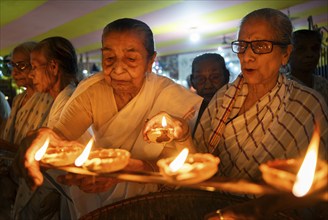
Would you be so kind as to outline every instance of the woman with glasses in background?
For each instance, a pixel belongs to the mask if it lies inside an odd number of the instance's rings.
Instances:
[[[12,76],[17,86],[24,89],[24,92],[15,96],[13,100],[12,107],[9,117],[0,132],[0,149],[12,152],[13,157],[21,145],[21,142],[30,130],[33,130],[45,125],[47,117],[54,99],[49,94],[36,92],[32,81],[29,77],[32,69],[30,62],[30,56],[32,49],[38,44],[35,42],[26,42],[15,47],[12,53],[11,60],[7,65],[11,71]],[[8,219],[15,199],[18,180],[14,176],[11,167],[11,160],[4,159],[0,159],[0,179],[1,177],[0,188],[5,190],[0,195],[0,201],[4,202],[0,209],[0,218]]]
[[[24,89],[24,92],[16,96],[13,101],[11,113],[4,128],[1,132],[0,138],[12,144],[20,145],[21,140],[25,137],[28,131],[41,127],[45,121],[50,110],[53,100],[48,94],[43,94],[35,92],[32,80],[29,76],[32,69],[30,62],[30,53],[37,43],[35,42],[26,42],[15,47],[12,53],[11,61],[7,64],[12,74],[12,76],[17,86]]]
[[[292,48],[292,25],[287,15],[275,9],[264,8],[251,12],[242,19],[237,40],[232,43],[232,50],[237,54],[240,61],[242,72],[234,82],[224,87],[217,92],[205,110],[195,132],[194,143],[197,151],[211,153],[220,158],[219,175],[231,178],[257,181],[261,180],[259,165],[270,160],[292,158],[304,156],[310,141],[316,122],[320,130],[320,157],[327,157],[328,129],[328,111],[323,98],[309,88],[287,79],[285,75],[280,72],[280,68],[287,64]],[[269,219],[276,211],[290,208],[301,201],[287,194],[276,196],[265,196],[237,205],[219,210],[207,216],[208,219]],[[148,123],[155,123],[153,118]]]
[[[77,85],[79,80],[77,57],[75,49],[71,42],[68,39],[58,36],[47,38],[39,42],[33,49],[30,55],[31,59],[31,71],[29,75],[33,82],[33,85],[36,91],[50,95],[54,100],[46,122],[45,126],[49,128],[53,128],[55,124],[59,119],[62,111],[66,103],[73,93]],[[24,216],[28,216],[28,219],[75,219],[74,212],[70,212],[70,201],[68,189],[58,184],[55,180],[58,175],[63,173],[50,169],[44,172],[45,180],[41,186],[32,192],[24,180],[20,181],[13,212],[14,219],[24,219]],[[87,136],[88,141],[92,136]],[[19,170],[15,165],[15,171]],[[73,214],[71,217],[69,213]]]

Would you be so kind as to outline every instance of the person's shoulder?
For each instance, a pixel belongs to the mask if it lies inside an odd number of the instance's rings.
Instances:
[[[325,105],[325,101],[323,97],[319,92],[312,88],[306,86],[302,84],[292,80],[290,80],[289,83],[288,90],[289,90],[291,95],[291,99],[296,99],[305,104],[306,103],[311,103],[312,107],[319,104],[322,106]]]

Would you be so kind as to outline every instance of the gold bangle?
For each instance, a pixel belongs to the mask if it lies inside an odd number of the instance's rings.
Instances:
[[[216,214],[217,214],[220,220],[224,220],[224,218],[220,209],[218,209],[217,211],[216,209]]]

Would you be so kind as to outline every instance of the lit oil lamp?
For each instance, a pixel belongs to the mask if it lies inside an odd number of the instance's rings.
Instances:
[[[77,145],[61,147],[53,146],[49,144],[50,140],[48,137],[45,142],[42,146],[36,153],[34,157],[35,160],[40,161],[43,163],[48,164],[54,166],[64,166],[73,164],[77,156],[81,154],[82,150],[82,147]]]
[[[49,138],[47,138],[45,142],[41,148],[36,152],[35,157],[34,155],[35,160],[40,161],[45,154],[49,145]]]
[[[130,156],[130,152],[126,150],[122,149],[108,149],[98,148],[91,151],[93,140],[91,139],[85,148],[82,153],[75,161],[75,165],[79,167],[82,166],[83,168],[93,172],[100,173],[114,172],[125,168],[128,164]]]
[[[161,123],[162,127],[153,128],[148,131],[147,134],[148,137],[151,142],[161,143],[165,143],[170,142],[173,138],[174,129],[172,128],[167,127],[167,122],[165,116],[162,117],[162,121]]]
[[[91,150],[94,139],[92,138],[91,138],[88,143],[87,145],[84,149],[80,156],[77,157],[74,163],[77,167],[79,167],[83,165],[86,160],[87,160]]]
[[[216,173],[218,169],[218,165],[220,161],[219,158],[215,157],[211,154],[200,154],[202,153],[190,154],[188,156],[189,150],[185,147],[176,158],[169,158],[158,160],[157,164],[160,169],[160,171],[167,180],[168,182],[186,184],[193,184],[198,183],[210,178]]]
[[[280,190],[288,192],[292,192],[296,197],[302,197],[312,191],[317,190],[314,188],[320,188],[320,184],[316,183],[317,181],[321,181],[317,178],[324,179],[320,177],[327,174],[327,165],[322,162],[317,164],[318,151],[320,140],[319,130],[316,127],[315,129],[305,156],[303,162],[294,159],[269,161],[269,162],[260,166],[263,178],[267,183]],[[311,186],[315,185],[315,187]]]

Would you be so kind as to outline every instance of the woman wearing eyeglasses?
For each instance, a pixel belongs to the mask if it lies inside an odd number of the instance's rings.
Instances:
[[[218,174],[227,177],[257,181],[261,179],[259,165],[270,160],[292,158],[304,156],[310,141],[316,122],[320,129],[320,145],[321,157],[327,156],[328,130],[328,111],[323,99],[318,93],[311,89],[289,80],[280,72],[280,68],[287,64],[292,48],[292,24],[288,17],[278,10],[265,8],[251,12],[242,19],[237,40],[232,43],[232,51],[238,54],[242,72],[232,84],[219,90],[215,95],[204,112],[197,127],[194,139],[195,146],[198,151],[211,153],[220,158],[219,170]],[[264,196],[249,202],[219,210],[207,216],[208,219],[268,219],[275,211],[286,209],[292,205],[296,205],[301,201],[287,196],[276,197]],[[155,123],[151,119],[148,123]]]
[[[49,94],[54,100],[45,125],[46,127],[53,128],[54,124],[58,121],[62,110],[75,89],[78,82],[78,68],[76,51],[71,42],[65,38],[57,36],[47,38],[39,42],[33,49],[31,53],[31,70],[29,77],[32,79],[34,88],[38,92]],[[24,181],[20,182],[14,208],[14,219],[20,219],[24,216],[28,216],[32,219],[40,218],[41,219],[75,219],[75,216],[70,216],[69,211],[69,207],[70,201],[66,200],[68,197],[68,190],[56,183],[55,179],[60,173],[53,170],[44,172],[45,180],[43,184],[36,191],[32,192]],[[91,136],[86,137],[89,140]],[[18,169],[16,165],[16,170]]]
[[[12,144],[20,145],[21,140],[25,137],[28,131],[41,127],[44,123],[50,110],[53,100],[48,94],[43,94],[35,92],[32,80],[28,77],[31,72],[30,55],[32,49],[36,46],[37,42],[24,42],[13,49],[11,61],[7,65],[11,70],[12,76],[17,86],[24,89],[24,92],[16,96],[13,101],[11,113],[0,136],[2,139]]]

